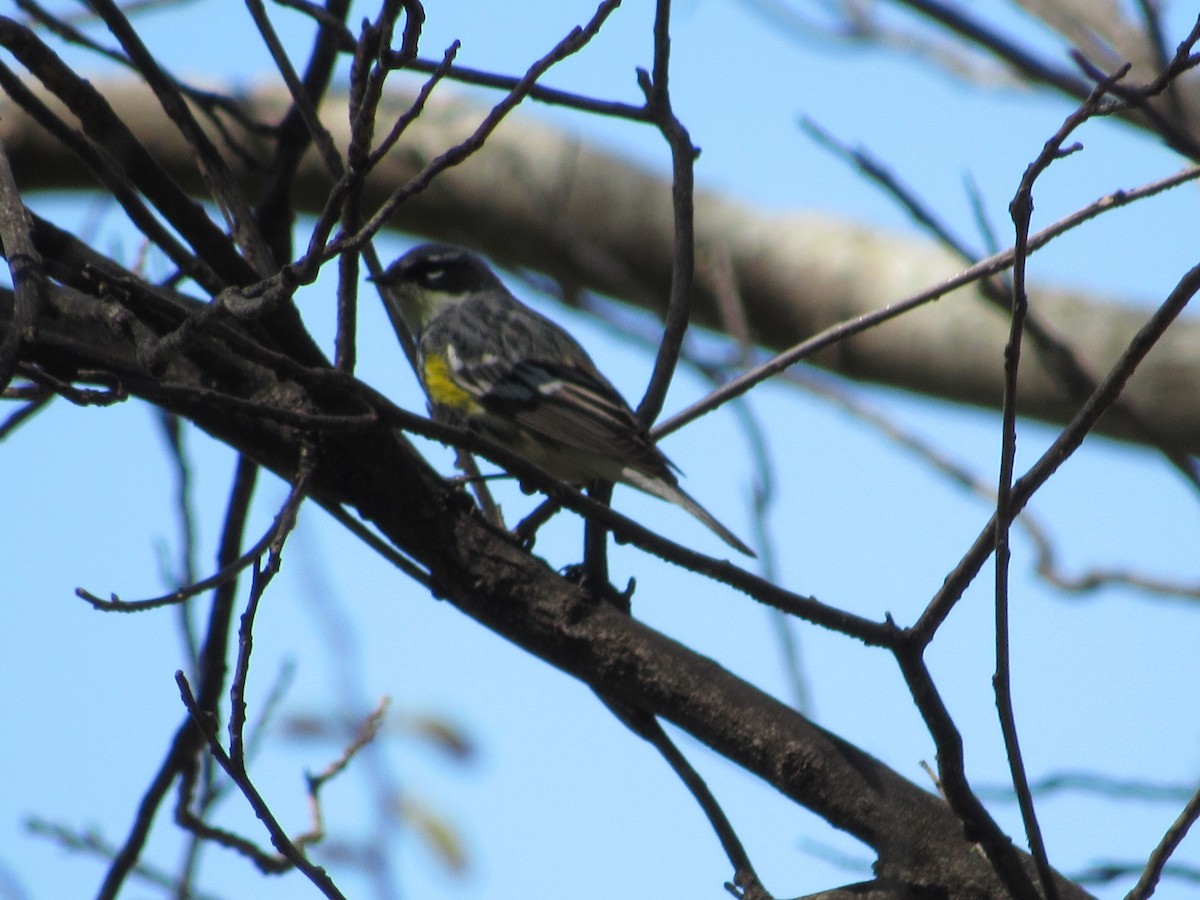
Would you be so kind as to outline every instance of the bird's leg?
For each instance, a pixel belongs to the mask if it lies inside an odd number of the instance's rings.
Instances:
[[[480,471],[473,455],[462,449],[456,449],[456,466],[464,475],[455,477],[452,482],[470,485],[480,508],[488,522],[501,529],[506,528],[500,508],[491,495],[486,485],[486,480],[492,476],[483,476]]]

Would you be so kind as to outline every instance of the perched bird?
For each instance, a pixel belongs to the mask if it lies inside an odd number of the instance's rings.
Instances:
[[[374,281],[396,308],[415,340],[418,375],[435,418],[466,425],[565,482],[580,486],[599,479],[624,483],[684,508],[737,551],[753,557],[753,551],[680,488],[672,464],[657,447],[613,385],[600,373],[587,353],[563,328],[518,301],[480,257],[457,247],[430,244],[419,246],[397,259]]]

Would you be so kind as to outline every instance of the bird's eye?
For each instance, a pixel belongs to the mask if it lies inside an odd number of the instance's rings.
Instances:
[[[445,268],[441,266],[436,266],[425,269],[424,276],[424,281],[431,286],[435,286],[444,279],[446,272]]]

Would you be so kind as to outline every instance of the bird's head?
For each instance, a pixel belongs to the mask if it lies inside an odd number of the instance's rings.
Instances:
[[[471,252],[450,245],[424,244],[411,250],[391,263],[373,282],[399,303],[401,313],[410,331],[417,335],[442,310],[481,292],[503,287],[497,277],[483,260]]]

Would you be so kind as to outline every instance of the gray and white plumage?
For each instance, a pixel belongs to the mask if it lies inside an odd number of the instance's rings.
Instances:
[[[482,259],[458,247],[430,244],[415,248],[392,263],[376,281],[399,310],[416,343],[418,374],[436,418],[466,424],[565,482],[580,485],[599,479],[624,483],[684,508],[737,551],[752,556],[753,551],[679,487],[672,462],[660,451],[615,387],[600,373],[585,350],[560,326],[516,300]]]

